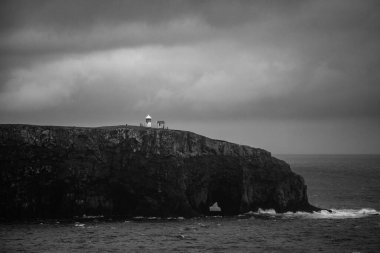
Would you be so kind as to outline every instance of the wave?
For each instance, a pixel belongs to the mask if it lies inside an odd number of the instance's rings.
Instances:
[[[143,220],[184,220],[185,218],[181,216],[177,217],[168,217],[164,218],[151,216],[136,216],[130,219],[133,220],[138,220],[136,221]]]
[[[376,215],[380,215],[380,212],[374,209],[370,208],[364,208],[360,209],[331,209],[331,212],[324,210],[317,212],[307,213],[309,212],[298,212],[276,213],[276,211],[272,209],[264,210],[260,209],[256,212],[249,212],[245,214],[250,215],[268,217],[291,218],[319,219],[339,219],[358,218],[362,218]]]

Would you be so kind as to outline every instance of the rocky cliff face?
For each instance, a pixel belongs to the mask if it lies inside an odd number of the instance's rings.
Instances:
[[[126,126],[90,128],[18,125],[0,125],[0,217],[7,219],[15,218],[56,217],[71,217],[78,215],[145,216],[188,216],[208,214],[210,206],[217,201],[224,215],[237,214],[260,208],[272,208],[279,212],[302,210],[309,211],[316,209],[309,205],[303,178],[292,172],[288,164],[271,156],[267,151],[217,140],[213,140],[190,132],[173,130],[153,129],[141,127]]]

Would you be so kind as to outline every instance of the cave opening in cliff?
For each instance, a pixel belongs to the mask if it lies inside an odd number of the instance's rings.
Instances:
[[[216,214],[222,213],[220,212],[222,211],[218,204],[218,202],[215,202],[214,204],[209,207],[209,210],[211,214],[215,213]]]
[[[240,203],[240,198],[239,189],[238,189],[234,187],[221,187],[211,192],[209,201],[210,205],[212,204],[215,205],[216,203],[220,210],[219,214],[226,215],[235,215],[239,213]],[[210,206],[209,212],[210,210],[210,213],[214,213],[214,211],[212,211]]]

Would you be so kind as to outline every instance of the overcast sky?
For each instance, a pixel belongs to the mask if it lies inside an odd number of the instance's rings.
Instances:
[[[0,123],[22,123],[52,125],[94,126],[124,124],[139,125],[148,113],[156,120],[165,120],[170,128],[190,130],[210,137],[266,149],[274,153],[380,153],[380,1],[361,0],[295,1],[239,1],[235,0],[195,1],[168,0],[136,1],[53,1],[21,1],[13,0],[0,2]]]

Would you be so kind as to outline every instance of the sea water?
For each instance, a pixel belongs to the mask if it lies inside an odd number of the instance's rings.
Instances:
[[[332,213],[325,211],[314,213],[292,213],[278,214],[272,210],[261,210],[232,217],[212,217],[185,219],[178,217],[163,219],[152,217],[136,217],[135,219],[114,221],[109,220],[69,221],[38,221],[23,223],[9,223],[0,225],[0,252],[14,252],[18,251],[31,252],[202,252],[206,251],[217,252],[380,252],[380,156],[376,155],[278,155],[277,157],[290,163],[293,170],[304,177],[308,188],[309,201],[314,205],[331,209]]]

